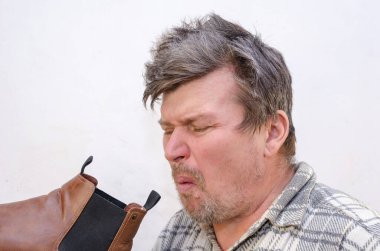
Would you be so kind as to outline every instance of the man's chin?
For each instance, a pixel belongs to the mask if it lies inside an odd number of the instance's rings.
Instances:
[[[183,206],[183,207],[189,216],[196,222],[204,224],[204,223],[208,224],[212,223],[212,213],[208,210],[202,206],[202,203],[199,198],[192,198],[194,197],[180,195],[181,202]]]
[[[181,193],[179,194],[180,200],[183,206],[187,211],[191,211],[196,210],[196,208],[199,206],[196,204],[199,204],[199,198],[198,200],[192,196],[194,195]]]

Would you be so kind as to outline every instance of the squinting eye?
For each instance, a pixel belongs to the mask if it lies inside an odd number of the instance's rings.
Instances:
[[[197,132],[203,132],[210,128],[211,126],[198,127],[192,126],[191,129],[192,131]]]
[[[174,132],[173,131],[172,129],[164,129],[163,132],[164,130],[163,134],[166,135],[170,135]]]
[[[164,131],[164,135],[171,135],[172,133],[172,131]]]

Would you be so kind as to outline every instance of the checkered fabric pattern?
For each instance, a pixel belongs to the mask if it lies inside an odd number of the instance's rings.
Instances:
[[[317,183],[313,169],[305,163],[300,162],[297,166],[295,175],[287,186],[261,218],[249,228],[247,232],[228,250],[236,250],[240,251],[251,250],[327,250],[380,250],[380,219],[379,215],[348,195],[324,185]],[[174,215],[160,235],[153,250],[168,251],[221,251],[217,242],[212,227],[200,225],[193,221],[183,209]]]

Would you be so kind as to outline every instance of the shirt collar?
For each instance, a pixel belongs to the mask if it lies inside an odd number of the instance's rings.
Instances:
[[[273,225],[282,227],[291,226],[299,226],[306,211],[310,194],[315,185],[316,181],[316,177],[312,168],[308,164],[301,162],[296,165],[296,172],[292,179],[265,214],[265,218],[269,220]]]

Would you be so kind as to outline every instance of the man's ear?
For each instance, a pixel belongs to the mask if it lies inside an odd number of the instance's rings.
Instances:
[[[267,135],[265,151],[265,156],[268,157],[272,156],[279,152],[279,150],[284,143],[289,133],[289,121],[288,117],[284,111],[280,110],[278,110],[276,116],[268,121],[267,128]]]

